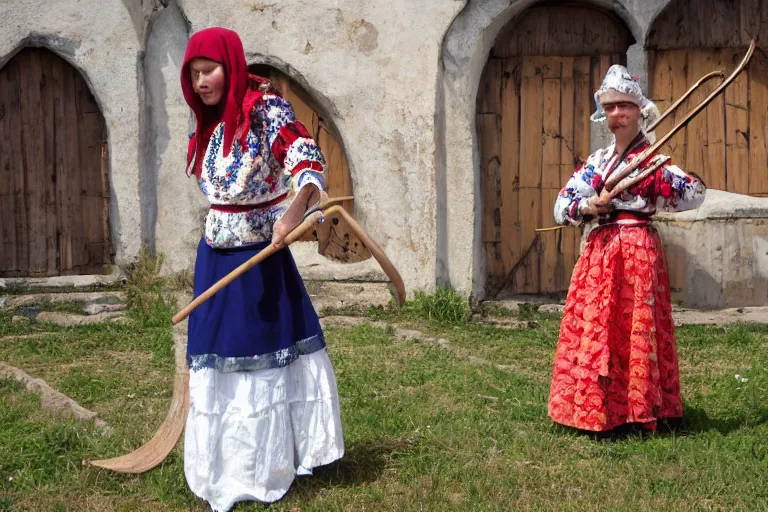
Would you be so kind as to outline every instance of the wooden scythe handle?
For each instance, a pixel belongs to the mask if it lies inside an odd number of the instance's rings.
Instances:
[[[615,197],[623,191],[646,178],[651,172],[656,170],[658,166],[654,166],[628,181],[621,184],[621,188],[615,193],[614,188],[662,146],[681,129],[685,126],[712,101],[727,88],[746,67],[752,57],[756,48],[756,40],[752,39],[750,43],[748,50],[741,62],[725,80],[701,102],[688,113],[683,120],[674,127],[660,139],[635,159],[624,169],[611,175],[606,182],[606,188],[611,193],[611,197]],[[672,112],[676,109],[699,87],[714,77],[723,75],[723,71],[715,71],[705,75],[696,82],[686,93],[673,103],[656,122],[649,126],[648,131],[652,131]],[[544,228],[537,228],[535,232],[542,232],[553,231],[565,228],[567,225]]]
[[[614,172],[606,181],[605,187],[610,192],[621,181],[634,171],[680,130],[685,126],[712,101],[727,88],[746,67],[750,60],[756,48],[756,41],[753,39],[750,44],[746,54],[740,63],[728,77],[712,92],[686,115],[680,123],[658,140],[650,147],[637,157],[625,168],[618,172]]]
[[[383,251],[364,231],[356,221],[339,205],[334,203],[349,199],[347,197],[330,199],[325,196],[319,204],[285,239],[284,248],[300,238],[314,226],[320,219],[336,212],[345,219],[350,227],[365,245],[389,278],[396,290],[399,305],[403,305],[406,295],[405,286],[399,273]],[[190,313],[237,278],[279,250],[271,244],[215,283],[172,317],[172,321],[174,325],[188,317]],[[326,205],[333,205],[327,209]]]
[[[663,121],[667,117],[679,107],[695,90],[708,81],[715,77],[725,77],[723,70],[717,70],[709,73],[700,78],[694,85],[672,104],[658,119],[647,128],[648,132],[654,131]]]
[[[184,427],[189,406],[189,371],[177,372],[174,383],[173,400],[166,418],[158,431],[151,440],[133,452],[116,458],[92,461],[84,460],[83,465],[89,465],[123,473],[142,473],[151,469],[162,463],[178,442]],[[348,197],[328,199],[327,195],[321,194],[321,198],[317,205],[310,210],[303,221],[285,238],[285,247],[299,239],[320,219],[329,214],[337,213],[345,219],[350,227],[366,246],[392,282],[397,292],[398,302],[402,305],[405,299],[405,287],[398,272],[378,245],[366,234],[355,220],[340,206],[334,204],[352,198]],[[172,320],[175,325],[183,320],[198,306],[248,270],[276,252],[277,248],[271,244],[263,250],[216,283],[174,316]]]
[[[536,234],[537,233],[542,232],[556,231],[568,227],[568,225],[560,225],[551,227],[543,228],[539,228],[535,229]]]
[[[610,198],[613,199],[624,191],[641,182],[654,173],[658,169],[670,161],[672,157],[665,157],[660,160],[632,178],[628,178],[618,183],[610,193]]]
[[[172,317],[172,324],[177,324],[189,316],[191,312],[233,281],[258,264],[273,254],[278,250],[280,250],[271,244],[215,283],[196,298],[188,305]],[[323,215],[323,211],[317,210],[307,217],[292,231],[285,237],[284,247],[286,247],[308,232]]]

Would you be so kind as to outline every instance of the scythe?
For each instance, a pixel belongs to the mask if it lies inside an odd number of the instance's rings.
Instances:
[[[684,127],[712,101],[726,89],[747,66],[756,48],[757,42],[754,38],[750,43],[746,53],[742,60],[727,78],[722,81],[710,94],[686,114],[682,120],[641,154],[636,157],[632,162],[620,171],[612,174],[605,183],[605,188],[610,194],[610,199],[614,198],[626,190],[641,182],[667,161],[654,162],[635,176],[629,176],[642,165],[680,130]],[[675,109],[696,89],[706,81],[716,76],[720,76],[722,72],[713,72],[704,76],[668,109],[665,113],[651,128],[655,128],[671,111]],[[544,232],[562,229],[568,226],[556,226],[547,228],[537,228],[535,232]]]
[[[395,289],[398,304],[403,305],[406,295],[405,286],[397,270],[383,251],[339,203],[353,197],[328,198],[325,193],[321,193],[320,201],[306,213],[304,220],[285,238],[284,247],[300,239],[306,240],[310,232],[319,243],[319,252],[326,256],[348,262],[359,261],[371,256],[377,261]],[[106,469],[121,473],[142,473],[150,470],[161,464],[175,447],[183,431],[189,407],[189,370],[185,368],[175,374],[172,402],[168,414],[153,438],[133,452],[116,458],[97,460],[83,460],[83,464]],[[280,249],[271,244],[217,282],[171,318],[174,325],[187,318],[193,310],[247,271],[276,252]],[[329,221],[337,229],[321,230],[316,228]],[[340,235],[339,230],[347,231]]]

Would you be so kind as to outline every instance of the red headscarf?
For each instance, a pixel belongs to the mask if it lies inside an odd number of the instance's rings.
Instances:
[[[248,70],[242,43],[238,35],[233,31],[218,26],[197,31],[189,40],[181,70],[181,83],[185,99],[195,114],[197,124],[194,137],[190,140],[188,151],[188,166],[196,152],[195,172],[199,173],[201,159],[215,126],[220,122],[224,122],[223,152],[225,156],[230,153],[235,134],[239,132],[247,135],[249,118],[243,111],[243,104],[248,86]],[[221,63],[226,74],[225,91],[218,106],[206,106],[194,91],[189,70],[189,62],[198,57],[209,59]]]

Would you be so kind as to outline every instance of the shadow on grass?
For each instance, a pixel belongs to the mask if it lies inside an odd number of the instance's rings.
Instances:
[[[632,437],[646,437],[652,435],[662,435],[674,433],[679,434],[681,421],[680,419],[658,420],[655,431],[644,427],[644,425],[639,423],[630,423],[619,426],[607,431],[588,431],[557,424],[554,425],[556,432],[566,435],[581,437],[585,437],[598,442],[615,442],[625,440]]]
[[[768,407],[763,407],[759,406],[756,410],[752,409],[746,409],[740,410],[738,414],[724,418],[710,417],[704,409],[697,407],[686,407],[684,411],[685,415],[681,423],[677,433],[684,435],[715,431],[725,435],[745,427],[751,427],[768,422]]]
[[[363,443],[355,443],[346,447],[344,456],[339,460],[327,465],[314,468],[312,476],[297,477],[283,500],[288,499],[298,499],[310,501],[319,493],[326,489],[342,487],[352,487],[376,481],[381,475],[391,460],[393,453],[402,452],[404,448],[400,443],[383,440]],[[258,504],[254,502],[240,502],[233,508],[232,512],[264,508],[269,509],[271,504]]]
[[[632,437],[646,437],[652,435],[670,435],[683,436],[715,431],[725,435],[745,427],[751,427],[768,422],[768,408],[760,408],[756,410],[744,410],[738,415],[725,418],[711,418],[703,408],[686,406],[684,412],[684,417],[658,420],[655,431],[644,428],[643,424],[635,423],[625,424],[606,432],[592,432],[556,424],[555,427],[558,432],[565,434],[588,437],[593,440],[606,442],[619,441]]]
[[[379,478],[391,460],[393,452],[402,452],[404,448],[395,442],[381,440],[364,443],[355,443],[347,447],[344,455],[340,460],[325,466],[315,468],[312,476],[297,478],[291,491],[309,499],[320,490],[331,487],[351,487],[375,481]]]

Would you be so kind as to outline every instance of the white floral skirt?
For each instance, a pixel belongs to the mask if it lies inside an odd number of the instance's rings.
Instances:
[[[285,495],[296,475],[311,474],[311,468],[331,463],[342,457],[344,450],[339,401],[334,371],[325,349],[300,357],[288,366],[260,371],[223,373],[215,369],[205,368],[190,372],[190,409],[186,425],[184,449],[184,466],[187,482],[193,493],[209,502],[214,512],[227,511],[238,501],[275,502]]]

